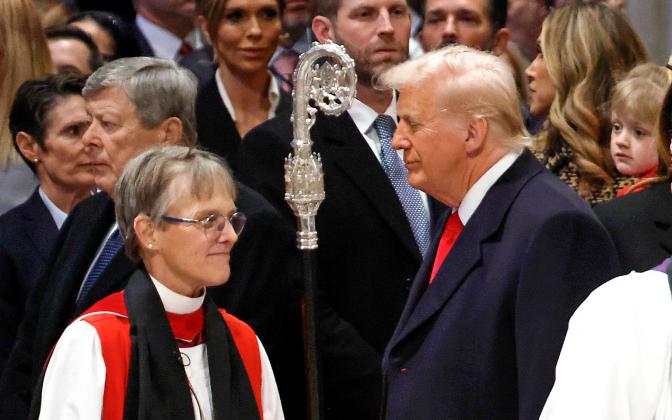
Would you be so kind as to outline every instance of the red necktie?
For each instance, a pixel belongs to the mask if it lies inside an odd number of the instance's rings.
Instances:
[[[299,58],[299,53],[293,50],[284,50],[272,64],[272,67],[276,73],[281,77],[281,89],[286,92],[291,93],[293,85],[293,73]]]
[[[441,237],[440,239],[431,274],[429,284],[432,283],[438,271],[460,234],[463,228],[463,225],[460,219],[457,211],[454,211],[448,219]]]
[[[193,47],[187,42],[183,40],[178,52],[181,57],[183,57],[193,52]]]

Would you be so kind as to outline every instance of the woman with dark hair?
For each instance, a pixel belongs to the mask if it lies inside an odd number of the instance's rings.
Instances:
[[[268,64],[277,47],[281,30],[281,4],[279,0],[203,0],[197,2],[198,20],[202,30],[212,45],[217,69],[209,81],[200,86],[196,104],[199,141],[204,148],[225,158],[235,171],[237,151],[242,137],[251,129],[278,114],[289,116],[291,112],[291,101],[288,95],[280,90],[278,83],[268,70]]]
[[[232,176],[222,160],[210,153],[182,146],[170,146],[148,150],[130,161],[115,186],[115,214],[127,255],[134,260],[142,261],[141,268],[132,274],[125,289],[97,302],[67,328],[59,340],[47,365],[41,390],[40,419],[87,419],[198,420],[251,419],[280,420],[284,417],[272,369],[264,348],[251,327],[216,306],[205,288],[225,284],[230,276],[230,254],[247,219],[235,206],[236,189]]]
[[[141,56],[141,51],[133,35],[132,29],[130,25],[118,16],[112,13],[99,11],[85,11],[72,16],[67,20],[67,24],[75,27],[87,33],[93,40],[96,44],[103,58],[106,62],[119,58]]]

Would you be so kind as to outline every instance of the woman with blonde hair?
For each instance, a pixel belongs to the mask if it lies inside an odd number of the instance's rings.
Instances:
[[[641,190],[666,177],[670,161],[669,148],[669,138],[664,141],[657,141],[657,126],[665,94],[672,82],[672,70],[654,63],[644,63],[634,68],[615,86],[611,101],[611,154],[619,174],[637,176],[640,180],[634,185],[619,191],[618,196]]]
[[[9,128],[9,113],[17,89],[26,80],[39,78],[47,75],[51,69],[51,59],[45,36],[36,11],[31,0],[1,0],[0,5],[0,39],[3,43],[0,47],[0,214],[26,200],[37,185],[36,179],[14,149]]]
[[[545,19],[540,37],[541,51],[525,72],[530,79],[531,113],[536,116],[548,116],[546,127],[537,138],[537,149],[543,152],[545,166],[575,189],[577,193],[592,205],[615,197],[618,190],[634,182],[634,178],[620,175],[616,172],[609,150],[610,136],[610,116],[608,112],[609,99],[616,81],[635,66],[647,60],[647,53],[639,37],[623,14],[602,4],[584,4],[564,6],[554,11]]]

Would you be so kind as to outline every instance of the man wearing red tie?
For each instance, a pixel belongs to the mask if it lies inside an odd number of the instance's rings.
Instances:
[[[382,84],[399,91],[398,114],[400,121],[392,142],[394,148],[403,150],[409,183],[454,209],[438,227],[414,282],[402,316],[386,349],[383,361],[385,391],[383,407],[385,419],[537,419],[553,384],[554,370],[571,314],[591,290],[618,272],[618,263],[612,242],[587,205],[560,180],[544,169],[527,149],[530,139],[524,127],[513,77],[505,62],[491,54],[456,45],[439,50],[393,68],[382,76]]]

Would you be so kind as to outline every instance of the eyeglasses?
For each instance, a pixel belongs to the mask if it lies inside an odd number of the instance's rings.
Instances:
[[[211,214],[202,219],[195,219],[181,218],[169,216],[162,216],[160,220],[171,223],[179,223],[200,224],[203,228],[207,238],[213,240],[220,238],[222,232],[226,227],[230,223],[234,231],[237,235],[240,235],[246,223],[246,217],[244,213],[240,212],[236,212],[232,216],[228,217],[220,214]]]

